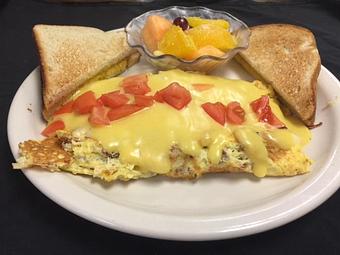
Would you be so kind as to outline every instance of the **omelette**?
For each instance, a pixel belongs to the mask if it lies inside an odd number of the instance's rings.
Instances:
[[[14,169],[23,169],[37,166],[52,171],[61,171],[92,176],[107,181],[121,180],[125,181],[163,175],[175,178],[194,179],[207,173],[220,172],[247,173],[260,177],[269,176],[292,176],[305,173],[310,170],[311,160],[304,154],[303,149],[311,140],[311,133],[300,121],[292,116],[285,116],[272,90],[259,81],[249,82],[186,72],[179,70],[173,70],[150,74],[145,74],[147,89],[140,95],[140,91],[123,85],[130,78],[119,77],[103,80],[89,82],[70,97],[69,102],[75,102],[83,95],[89,92],[93,93],[97,101],[104,105],[94,105],[92,110],[85,113],[72,110],[55,114],[49,121],[50,125],[57,122],[64,125],[42,141],[30,140],[19,144],[19,157],[13,165]],[[114,106],[106,103],[104,95],[124,94],[125,106]],[[104,109],[105,117],[109,116],[109,120],[101,118],[93,118],[96,108]],[[129,114],[117,115],[127,105],[137,109]],[[138,105],[141,99],[153,100],[150,104]],[[133,86],[142,87],[136,81]],[[176,91],[181,91],[185,94],[178,95]],[[230,105],[237,106],[231,109]]]

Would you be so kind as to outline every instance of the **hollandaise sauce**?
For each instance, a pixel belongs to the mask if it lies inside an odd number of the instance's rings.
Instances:
[[[258,121],[258,117],[251,108],[250,103],[264,95],[268,95],[270,91],[258,82],[248,82],[240,80],[229,80],[218,77],[195,74],[177,70],[160,72],[156,74],[148,74],[148,85],[152,90],[146,95],[153,95],[173,82],[178,83],[189,91],[192,99],[185,107],[179,110],[165,103],[156,102],[152,105],[121,119],[112,121],[109,125],[93,126],[88,122],[89,114],[68,113],[56,115],[52,121],[61,120],[65,123],[65,129],[71,131],[81,128],[86,128],[89,136],[99,141],[107,151],[119,152],[121,162],[136,165],[140,171],[150,171],[161,174],[169,173],[171,166],[169,155],[171,148],[175,145],[185,153],[194,157],[199,156],[203,147],[207,148],[209,161],[213,164],[219,164],[223,149],[229,141],[236,141],[241,144],[253,164],[252,168],[255,175],[261,177],[266,175],[269,159],[265,144],[264,137],[286,151],[295,146],[301,148],[310,141],[311,137],[310,131],[301,123],[292,117],[284,116],[276,100],[270,99],[269,103],[273,113],[286,125],[284,129],[274,128],[267,124]],[[227,124],[221,125],[213,119],[202,109],[201,105],[208,102],[212,103],[220,102],[226,105],[234,101],[238,102],[245,111],[245,121],[240,125]],[[114,91],[121,90],[121,76],[116,78],[88,83],[73,95],[73,99],[88,91],[93,91],[97,98],[106,93]],[[206,89],[199,91],[192,84],[209,84]]]

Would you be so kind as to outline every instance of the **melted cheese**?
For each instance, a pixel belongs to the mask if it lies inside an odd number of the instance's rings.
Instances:
[[[253,172],[256,176],[261,177],[265,177],[269,163],[268,158],[268,153],[262,138],[260,136],[254,129],[248,128],[241,127],[241,128],[234,130],[234,134],[239,142],[243,145],[247,154],[254,164],[253,165]]]
[[[169,152],[172,146],[176,145],[185,153],[194,157],[199,155],[203,146],[208,147],[208,158],[212,164],[218,164],[221,159],[222,151],[228,142],[238,140],[244,147],[247,154],[253,163],[253,171],[256,176],[265,176],[268,163],[268,154],[260,133],[264,133],[267,137],[284,149],[288,149],[294,146],[303,147],[310,139],[310,131],[295,119],[284,117],[276,101],[271,100],[270,104],[274,113],[286,124],[287,129],[283,130],[268,129],[268,126],[258,122],[256,116],[250,108],[249,103],[263,95],[270,94],[269,90],[255,82],[251,83],[239,80],[229,80],[217,77],[188,73],[178,70],[172,70],[149,76],[149,85],[152,90],[150,95],[176,81],[189,90],[192,96],[192,101],[183,109],[179,111],[168,105],[155,102],[153,106],[116,121],[107,126],[93,127],[87,121],[89,115],[64,114],[54,117],[64,121],[67,131],[85,127],[91,137],[101,142],[106,150],[120,152],[120,161],[137,166],[140,171],[150,171],[162,174],[169,172],[171,167]],[[222,126],[216,122],[201,108],[201,104],[208,102],[218,102],[226,104],[232,101],[239,101],[246,113],[246,120],[243,126],[229,125]],[[89,90],[94,91],[97,97],[105,93],[120,89],[121,77],[93,82],[86,85],[74,94],[73,99]],[[199,92],[195,90],[191,84],[204,83],[215,85],[210,89]]]

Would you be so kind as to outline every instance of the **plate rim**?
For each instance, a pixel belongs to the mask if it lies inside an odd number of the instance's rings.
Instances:
[[[87,214],[79,208],[66,203],[55,194],[51,193],[38,183],[30,173],[30,171],[23,171],[24,174],[35,187],[47,197],[60,206],[73,213],[87,220],[112,229],[136,235],[160,239],[193,241],[216,240],[239,237],[257,233],[272,229],[293,221],[311,211],[329,198],[332,194],[336,192],[340,185],[340,171],[327,183],[328,185],[324,187],[317,192],[306,201],[295,207],[290,210],[286,211],[278,216],[271,218],[264,222],[254,225],[228,231],[219,231],[212,233],[207,233],[203,232],[190,234],[186,233],[170,233],[165,230],[158,230],[150,231],[150,229],[141,228],[137,228],[133,226],[126,225],[113,222]],[[17,144],[13,144],[10,128],[11,124],[13,121],[13,116],[15,101],[20,90],[25,83],[40,70],[38,66],[25,79],[18,89],[11,103],[7,121],[7,133],[8,139],[13,156],[16,157]],[[325,72],[325,75],[332,79],[340,89],[340,84],[336,77],[326,68],[322,65],[321,72]],[[327,168],[332,167],[331,164],[334,160],[334,155],[332,161],[327,162]],[[339,150],[337,148],[334,153],[335,154],[340,154]],[[313,182],[310,186],[314,184]]]

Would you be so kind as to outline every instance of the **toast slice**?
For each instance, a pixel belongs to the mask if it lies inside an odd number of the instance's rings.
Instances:
[[[125,32],[105,32],[97,28],[76,26],[38,25],[33,26],[33,34],[40,58],[42,79],[43,83],[43,116],[47,120],[68,98],[72,94],[81,86],[91,79],[103,79],[118,75],[130,66],[137,62],[139,58],[139,54],[127,45]]]
[[[252,27],[249,45],[248,49],[238,54],[236,60],[249,72],[256,78],[262,80],[266,83],[270,84],[278,95],[280,100],[308,126],[312,127],[314,123],[316,110],[316,85],[321,65],[316,43],[314,36],[311,31],[305,28],[286,24],[270,24]]]

